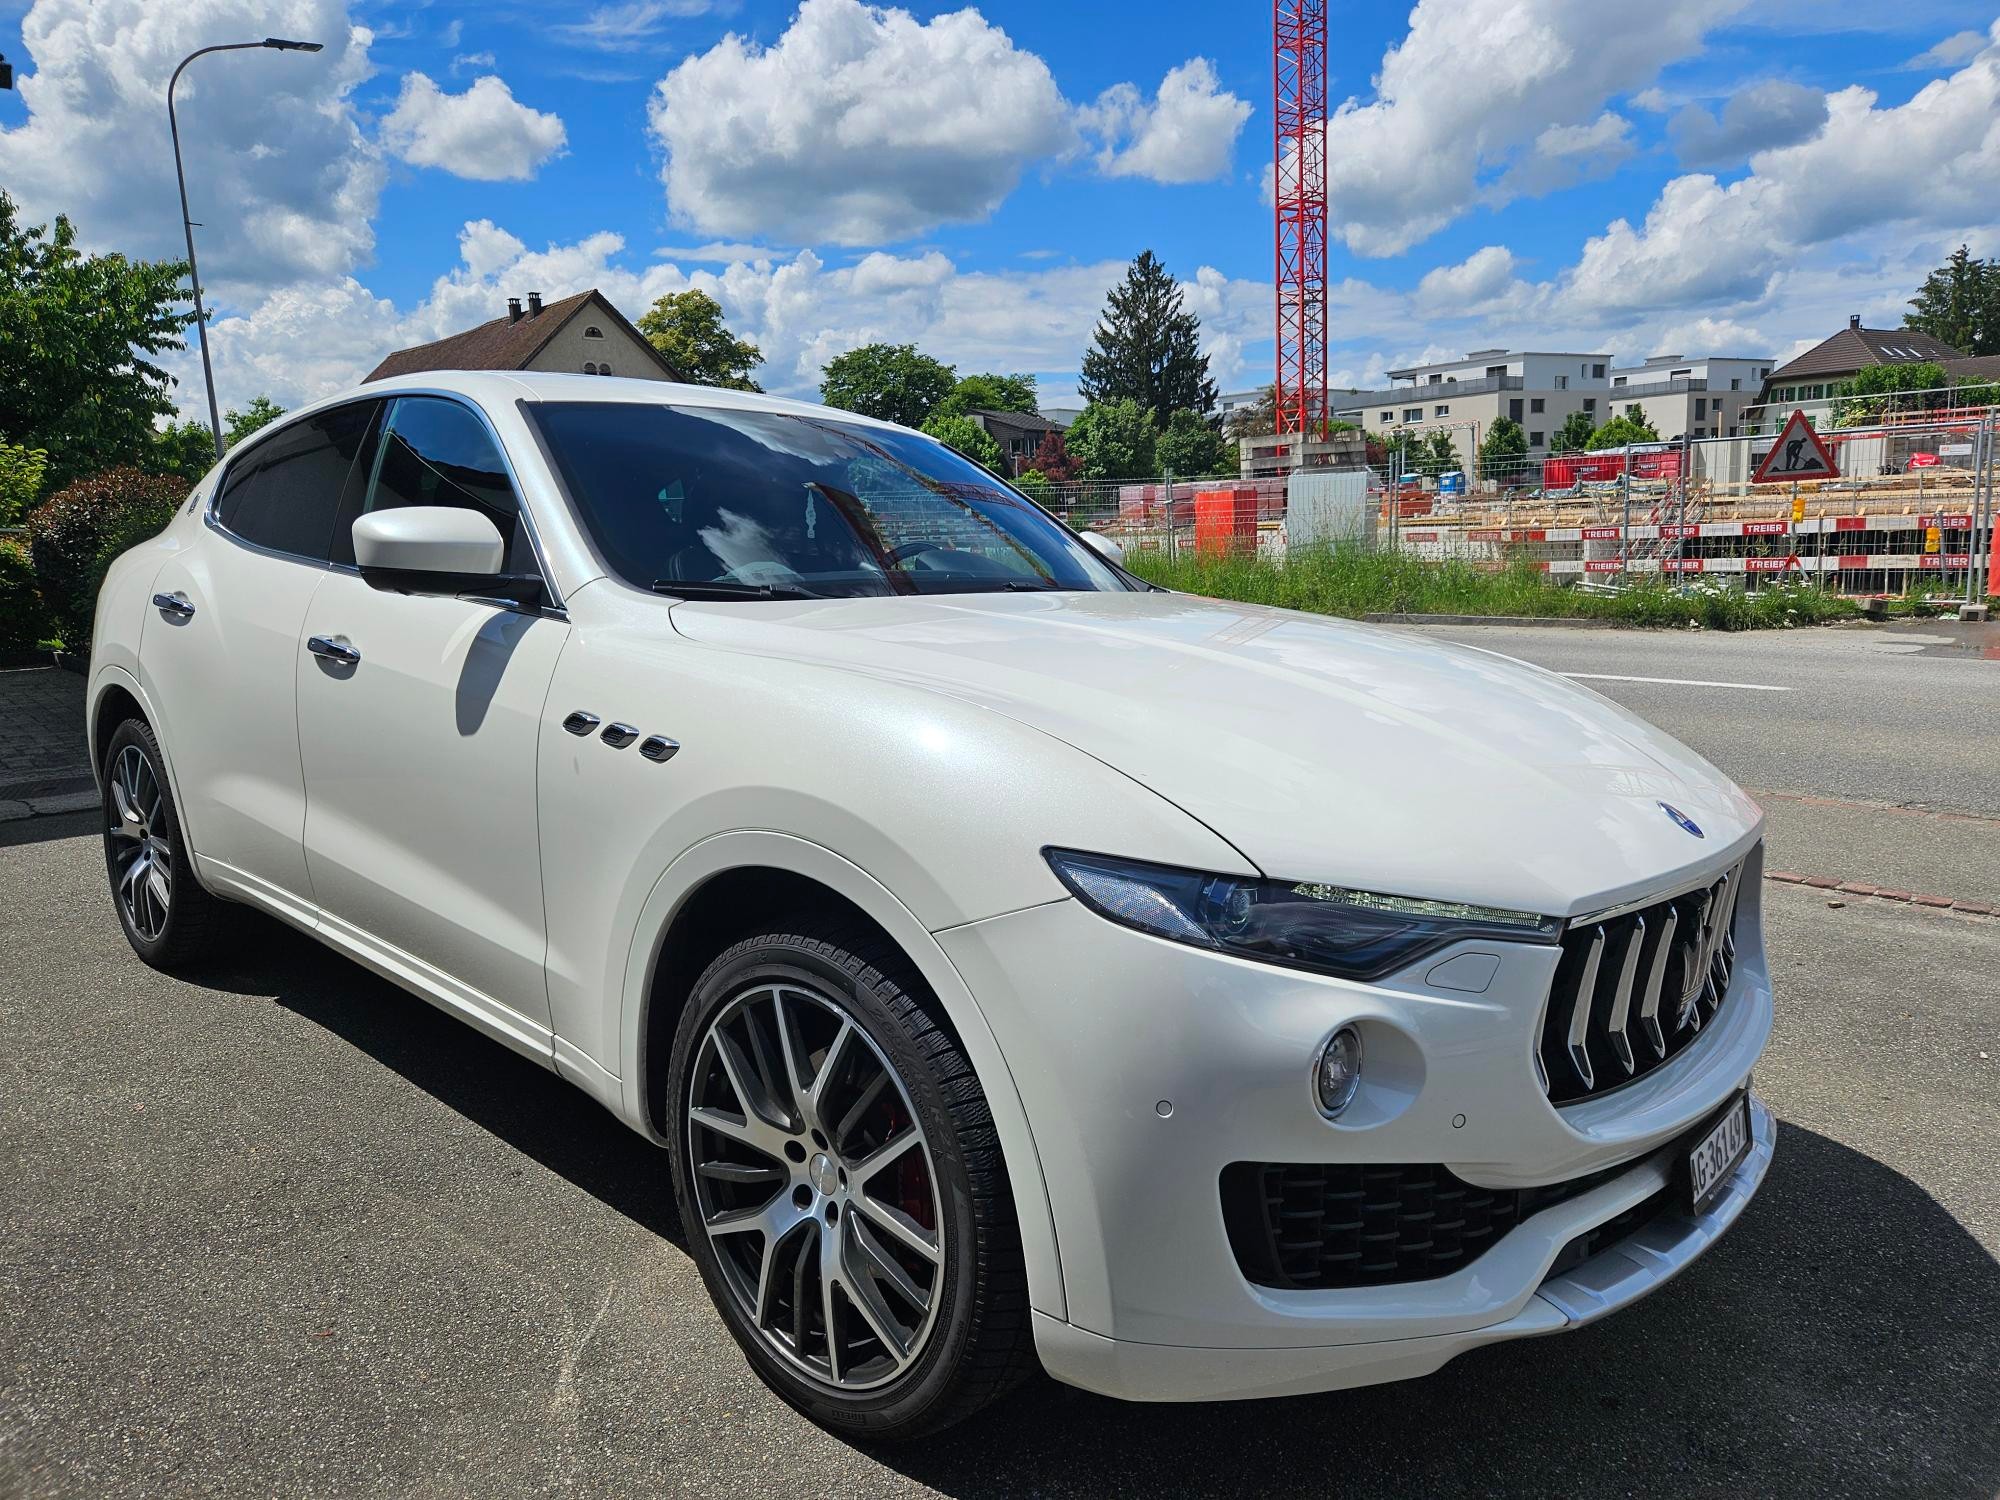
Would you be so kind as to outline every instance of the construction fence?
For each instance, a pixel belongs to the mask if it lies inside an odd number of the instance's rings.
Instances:
[[[1439,561],[1454,559],[1496,568],[1525,564],[1584,587],[1618,587],[1643,578],[1717,575],[1745,588],[1800,579],[1852,597],[1922,591],[1982,598],[1995,588],[1993,509],[2000,464],[2000,414],[1986,409],[1918,412],[1821,434],[1839,467],[1838,478],[1760,485],[1752,477],[1775,435],[1704,439],[1516,461],[1473,477],[1374,473],[1246,480],[1232,476],[1078,482],[1036,496],[1074,527],[1101,530],[1135,550],[1254,546],[1275,555],[1302,538],[1301,517],[1290,513],[1299,486],[1348,485],[1366,493],[1369,525],[1358,540]]]

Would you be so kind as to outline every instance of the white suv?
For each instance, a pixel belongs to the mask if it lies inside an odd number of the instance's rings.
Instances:
[[[1561,678],[1498,656],[1331,620],[1155,591],[998,480],[921,435],[839,411],[711,389],[557,375],[448,374],[387,380],[292,414],[229,454],[160,536],[115,563],[99,602],[88,696],[116,909],[138,955],[170,966],[224,933],[231,901],[268,911],[571,1080],[664,1150],[694,1260],[758,1374],[812,1417],[851,1434],[912,1435],[960,1418],[1031,1367],[1109,1395],[1174,1401],[1316,1391],[1425,1374],[1476,1344],[1573,1328],[1661,1286],[1737,1217],[1767,1170],[1774,1125],[1748,1087],[1773,1015],[1760,918],[1760,811],[1714,768],[1620,708]]]

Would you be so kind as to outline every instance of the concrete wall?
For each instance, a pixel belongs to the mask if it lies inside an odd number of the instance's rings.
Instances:
[[[528,366],[536,371],[582,373],[586,363],[602,366],[608,364],[613,375],[665,381],[667,377],[641,342],[631,337],[619,324],[588,307],[571,319]],[[605,336],[600,339],[585,337],[587,327],[596,327]]]

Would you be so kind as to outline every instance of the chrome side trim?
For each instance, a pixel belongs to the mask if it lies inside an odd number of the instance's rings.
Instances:
[[[664,736],[654,735],[645,739],[639,746],[640,754],[652,762],[661,763],[671,759],[681,748],[679,742]]]
[[[1572,998],[1568,1030],[1568,1049],[1571,1060],[1587,1089],[1594,1088],[1594,1072],[1587,1046],[1587,1033],[1598,972],[1606,941],[1605,930],[1598,926],[1588,957]]]
[[[1678,922],[1678,910],[1669,905],[1666,919],[1650,971],[1640,1008],[1641,1027],[1657,1058],[1664,1058],[1666,1051],[1665,1036],[1658,1019],[1658,1014],[1666,968]]]
[[[616,749],[624,749],[639,737],[640,731],[631,725],[620,722],[614,722],[605,727],[600,736],[604,743]]]
[[[569,713],[562,722],[563,729],[575,736],[587,736],[600,724],[600,717],[591,712],[580,710]]]
[[[1635,919],[1634,929],[1627,942],[1608,1023],[1609,1037],[1615,1054],[1627,1077],[1632,1076],[1637,1066],[1627,1031],[1627,1024],[1637,965],[1646,934],[1646,924],[1643,915]]]

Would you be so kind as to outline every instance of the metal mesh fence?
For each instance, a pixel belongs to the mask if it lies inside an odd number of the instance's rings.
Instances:
[[[1486,568],[1526,565],[1584,587],[1615,587],[1643,579],[1708,574],[1752,590],[1776,581],[1806,582],[1852,596],[1913,592],[1970,598],[1992,591],[1993,492],[2000,469],[2000,409],[1933,408],[1890,413],[1879,421],[1830,429],[1822,434],[1841,471],[1835,479],[1758,485],[1752,478],[1775,434],[1694,440],[1485,464],[1457,489],[1448,475],[1369,474],[1368,492],[1378,543],[1438,561],[1457,558]],[[1241,546],[1254,511],[1256,546],[1275,553],[1286,546],[1286,479],[1164,476],[1150,480],[1074,482],[1035,491],[1036,497],[1075,527],[1102,530],[1135,551],[1188,549],[1197,544],[1197,495],[1222,491],[1232,498]]]

